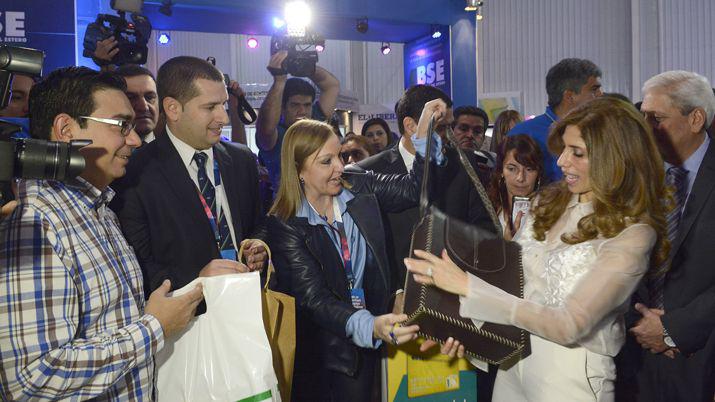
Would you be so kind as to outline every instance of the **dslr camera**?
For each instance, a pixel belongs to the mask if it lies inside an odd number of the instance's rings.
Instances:
[[[148,49],[147,44],[151,34],[152,27],[147,17],[141,14],[144,0],[110,0],[110,6],[119,15],[99,14],[94,22],[88,25],[83,42],[83,56],[92,58],[97,65],[103,65],[112,64],[116,65],[131,64],[146,64]],[[117,41],[118,53],[110,60],[96,59],[95,54],[97,42],[113,36]],[[131,22],[126,17],[126,12],[131,13]]]
[[[79,149],[91,143],[91,141],[73,141],[72,143],[54,142],[34,139],[12,138],[21,130],[20,126],[0,119],[0,206],[13,199],[10,183],[15,178],[33,178],[59,180],[76,177],[83,171],[85,164],[83,156],[79,153]],[[9,102],[12,79],[15,72],[33,76],[40,76],[44,59],[44,53],[38,50],[26,48],[0,45],[0,109],[5,108]]]
[[[297,77],[311,77],[315,72],[315,68],[318,61],[318,48],[322,49],[325,45],[325,40],[321,35],[306,29],[303,35],[292,35],[288,32],[281,35],[274,35],[271,40],[271,55],[283,50],[287,51],[288,55],[282,64],[281,68],[286,72]]]

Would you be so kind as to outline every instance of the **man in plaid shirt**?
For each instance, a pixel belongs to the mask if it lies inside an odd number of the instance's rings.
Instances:
[[[33,88],[30,99],[31,131],[34,137],[67,142],[77,139],[89,139],[94,143],[83,149],[87,167],[79,177],[66,183],[46,180],[24,180],[19,182],[18,207],[0,227],[0,400],[85,399],[128,401],[153,399],[154,354],[161,349],[164,339],[186,327],[202,297],[200,287],[181,297],[166,297],[171,285],[167,281],[151,295],[145,305],[141,271],[133,251],[120,232],[116,215],[106,206],[115,193],[108,186],[113,180],[124,175],[127,159],[141,142],[134,130],[134,113],[125,93],[124,79],[109,73],[99,73],[86,68],[69,67],[54,72]]]

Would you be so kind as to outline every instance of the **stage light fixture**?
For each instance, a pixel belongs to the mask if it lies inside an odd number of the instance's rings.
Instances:
[[[479,21],[483,20],[484,17],[483,16],[481,6],[477,11],[476,16],[476,20]]]
[[[382,42],[381,51],[383,55],[388,55],[391,51],[390,43],[388,42]]]
[[[247,40],[247,44],[248,48],[252,49],[256,49],[258,46],[259,45],[257,39],[252,37]]]
[[[431,37],[436,39],[441,37],[442,35],[441,31],[438,25],[432,25],[431,29],[432,33]]]
[[[359,33],[363,33],[363,34],[367,32],[369,27],[368,23],[368,19],[365,17],[358,19],[356,25],[356,29]]]
[[[310,25],[311,19],[311,11],[309,6],[303,1],[293,1],[286,4],[285,13],[285,19],[287,27],[287,32],[289,36],[304,36],[306,32],[306,28]]]
[[[483,6],[484,2],[479,0],[466,0],[466,4],[464,10],[467,11],[476,11]]]
[[[172,4],[173,6],[172,0],[162,0],[162,3],[159,9],[159,12],[164,15],[170,17],[172,16]]]
[[[324,51],[324,45],[319,44],[315,46],[315,50],[318,52],[320,52]]]
[[[170,43],[171,41],[171,39],[168,33],[162,32],[158,37],[157,42],[162,45],[166,45]]]
[[[282,19],[278,17],[273,17],[272,21],[274,28],[278,29],[282,28],[285,24],[285,21]]]

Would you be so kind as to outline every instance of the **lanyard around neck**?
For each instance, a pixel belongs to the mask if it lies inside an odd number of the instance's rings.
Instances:
[[[327,223],[329,228],[338,235],[338,240],[340,247],[340,254],[346,273],[348,281],[349,289],[353,290],[356,280],[352,268],[352,260],[347,237],[338,202],[336,198],[333,198],[333,210],[334,214],[333,216],[335,227],[327,220],[327,216],[318,215]]]
[[[217,220],[199,188],[196,186],[197,193],[199,197],[212,229],[217,246],[220,250],[221,239],[220,232],[218,227]],[[214,169],[214,193],[214,202],[218,205],[217,197],[216,192],[216,187],[220,185],[221,179],[217,160],[214,157],[213,161]]]

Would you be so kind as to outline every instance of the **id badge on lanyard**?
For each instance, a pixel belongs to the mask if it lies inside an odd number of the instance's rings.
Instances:
[[[366,309],[365,293],[363,288],[355,288],[355,282],[356,280],[352,268],[352,260],[346,233],[340,212],[337,200],[334,197],[333,202],[334,218],[338,227],[337,231],[340,239],[341,257],[343,261],[346,272],[351,298],[351,302],[354,308],[359,309]],[[336,229],[330,225],[333,230]]]
[[[221,250],[220,243],[221,245],[221,238],[217,220],[208,204],[202,194],[197,187],[196,189],[203,207],[208,219],[218,248],[222,259],[237,260],[237,254],[235,247],[225,250]],[[214,189],[215,193],[214,197],[217,197],[218,189],[221,185],[221,180],[219,171],[218,162],[214,158]],[[218,202],[216,206],[218,211]],[[228,234],[230,237],[230,230]]]

